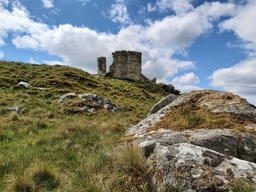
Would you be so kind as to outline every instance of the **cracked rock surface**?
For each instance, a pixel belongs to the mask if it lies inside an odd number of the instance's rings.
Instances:
[[[104,109],[108,111],[116,112],[120,112],[122,110],[121,109],[111,102],[110,99],[101,97],[99,95],[95,94],[88,93],[86,94],[82,94],[68,93],[59,97],[58,103],[64,105],[66,105],[65,101],[71,101],[70,108],[70,110],[72,110],[75,112],[92,112],[96,111],[100,109]],[[72,100],[74,100],[77,99],[77,101],[74,101],[72,104]]]
[[[172,95],[165,98],[160,101],[160,105],[153,107],[148,117],[137,124],[131,127],[126,131],[125,136],[132,137],[135,143],[144,150],[144,155],[148,158],[149,173],[151,174],[153,183],[159,190],[163,187],[168,188],[176,187],[182,190],[207,191],[227,191],[235,180],[241,180],[246,183],[252,182],[256,182],[256,107],[237,95],[231,93],[209,90],[201,90],[199,91],[194,91],[175,97]],[[174,122],[168,120],[167,114],[182,107],[190,105],[197,109],[202,109],[209,112],[213,115],[224,114],[226,118],[232,119],[229,122],[239,124],[239,129],[232,128],[232,124],[229,128],[223,128],[219,126],[209,128],[197,126],[195,128],[178,130],[173,126],[164,127]],[[161,123],[166,120],[168,123]],[[223,119],[223,124],[227,123]],[[156,128],[155,130],[156,125],[161,125]]]

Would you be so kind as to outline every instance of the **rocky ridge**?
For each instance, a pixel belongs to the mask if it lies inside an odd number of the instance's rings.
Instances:
[[[126,132],[126,136],[143,149],[144,153],[148,160],[149,172],[151,174],[154,185],[160,190],[161,187],[167,188],[176,187],[180,190],[209,191],[227,191],[235,180],[241,180],[244,182],[256,182],[256,107],[252,105],[239,96],[231,93],[208,90],[196,91],[178,96],[171,95],[167,97],[153,107],[147,118],[143,120],[136,125],[129,128]],[[182,114],[189,118],[193,117],[190,124],[176,129],[173,118],[176,110],[183,109]],[[201,122],[211,121],[207,124],[197,122],[193,124],[196,120],[197,111],[211,114],[211,120],[205,119]],[[187,109],[195,110],[190,112]],[[203,127],[206,125],[210,127]]]

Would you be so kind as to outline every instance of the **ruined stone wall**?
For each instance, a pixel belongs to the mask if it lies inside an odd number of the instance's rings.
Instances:
[[[122,79],[130,79],[139,82],[151,83],[155,83],[156,79],[151,80],[143,75],[141,72],[142,70],[142,63],[141,65],[142,59],[142,53],[140,52],[131,51],[127,51],[121,50],[123,51],[116,51],[112,53],[113,58],[113,62],[111,66],[110,67],[109,72],[106,73],[106,58],[104,57],[99,57],[98,60],[98,74],[106,74],[107,77],[110,77]]]
[[[110,70],[108,74],[110,76],[116,78],[132,79],[133,80],[138,81],[140,80],[141,72],[141,52],[127,51],[117,51],[113,53],[112,54],[113,58],[113,62],[111,66],[110,65]]]
[[[101,74],[105,75],[106,73],[106,57],[99,57],[97,58],[98,70],[98,74],[101,75]]]

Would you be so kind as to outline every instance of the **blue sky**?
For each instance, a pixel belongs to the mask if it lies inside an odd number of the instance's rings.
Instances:
[[[112,52],[119,50],[130,50],[142,52],[142,73],[150,78],[157,77],[158,82],[170,83],[183,92],[201,89],[214,89],[231,92],[240,95],[256,106],[256,0],[225,0],[221,1],[185,0],[0,0],[0,60],[13,61],[21,61],[25,63],[31,63],[62,64],[80,68],[90,73],[97,73],[97,57],[106,55],[108,67],[112,62]]]

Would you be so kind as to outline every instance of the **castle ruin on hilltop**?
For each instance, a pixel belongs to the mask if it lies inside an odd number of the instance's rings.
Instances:
[[[104,75],[107,77],[117,78],[122,79],[128,79],[133,80],[137,82],[150,83],[156,83],[156,78],[152,79],[152,80],[146,77],[141,73],[142,69],[141,66],[142,68],[141,60],[142,54],[141,52],[129,51],[121,50],[123,51],[116,51],[112,53],[113,58],[113,62],[111,66],[110,67],[109,72],[106,71],[106,57],[99,57],[97,58],[98,68],[98,74],[100,75]]]

